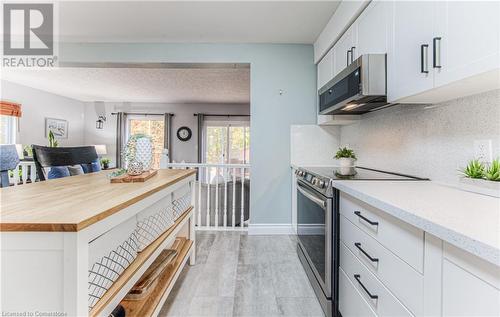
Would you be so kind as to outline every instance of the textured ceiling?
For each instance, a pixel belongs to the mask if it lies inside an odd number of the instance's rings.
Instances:
[[[68,97],[84,101],[124,101],[147,102],[182,103],[250,103],[250,68],[244,68],[89,68],[58,68],[45,70],[3,70],[2,79]]]
[[[123,1],[69,1],[59,2],[59,12],[60,20],[59,35],[61,41],[82,42],[129,42],[226,43],[293,43],[312,44],[325,26],[341,1],[321,1]]]

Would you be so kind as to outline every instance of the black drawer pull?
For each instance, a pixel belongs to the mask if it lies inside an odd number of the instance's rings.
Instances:
[[[369,291],[360,280],[360,275],[358,274],[354,274],[354,277],[356,280],[367,294],[371,299],[378,299],[378,295],[372,295]]]
[[[360,211],[354,211],[354,214],[357,215],[357,216],[371,225],[376,226],[378,226],[379,223],[375,221],[372,221],[362,215]]]
[[[362,252],[370,261],[375,262],[379,262],[379,260],[378,258],[374,258],[369,255],[361,246],[361,243],[357,242],[358,243],[354,243],[355,247],[359,249],[358,250]]]

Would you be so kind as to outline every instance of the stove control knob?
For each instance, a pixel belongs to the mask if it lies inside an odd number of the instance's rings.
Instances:
[[[318,183],[318,179],[317,178],[313,178],[312,181],[312,185],[317,185]]]
[[[325,182],[323,181],[319,181],[318,186],[321,188],[325,188]]]
[[[299,170],[298,172],[298,176],[303,176],[304,174],[304,172]]]

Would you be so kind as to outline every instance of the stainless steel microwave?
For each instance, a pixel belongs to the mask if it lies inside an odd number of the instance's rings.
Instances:
[[[327,115],[330,114],[360,114],[384,108],[388,106],[387,98],[386,79],[386,54],[367,54],[361,56],[349,65],[319,90],[319,106],[318,113]]]

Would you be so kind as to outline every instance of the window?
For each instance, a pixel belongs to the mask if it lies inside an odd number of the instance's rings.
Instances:
[[[0,144],[15,144],[16,142],[16,133],[17,117],[12,116],[0,115]]]
[[[249,122],[207,122],[206,126],[205,141],[205,162],[212,164],[245,164],[249,163],[250,153],[250,131]]]
[[[248,164],[250,160],[250,121],[229,121],[206,121],[205,126],[203,147],[204,151],[204,162],[210,164]],[[207,175],[202,175],[202,179],[210,181],[215,177],[217,168],[210,168]],[[248,177],[249,170],[246,170],[245,177]],[[236,173],[240,173],[239,168]]]
[[[152,168],[159,169],[160,165],[160,160],[161,156],[164,146],[164,120],[163,116],[142,116],[134,115],[129,117],[128,122],[128,134],[129,136],[140,133],[145,134],[151,136],[153,144],[153,157]]]

